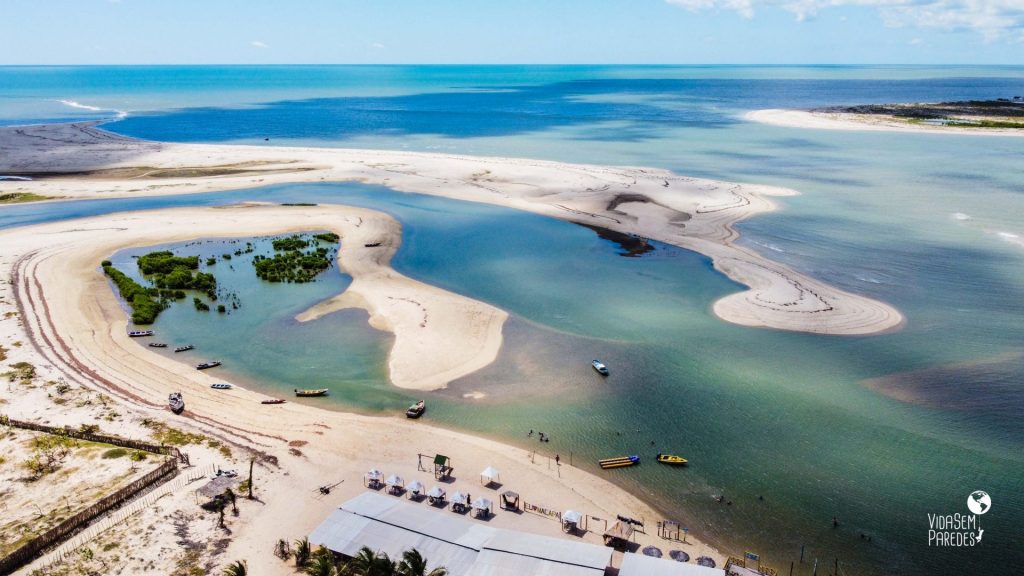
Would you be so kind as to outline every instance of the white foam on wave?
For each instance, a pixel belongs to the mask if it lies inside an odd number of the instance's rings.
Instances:
[[[1008,232],[1001,231],[997,231],[996,233],[998,237],[1008,242],[1019,246],[1024,247],[1024,239],[1019,234]]]
[[[114,109],[108,109],[104,108],[81,103],[73,100],[66,100],[60,99],[58,102],[68,106],[74,108],[98,112],[110,111],[115,113],[117,119],[122,119],[129,115],[125,111]]]
[[[74,108],[84,109],[94,111],[102,111],[103,109],[99,107],[83,104],[73,100],[57,100],[61,103]]]
[[[970,215],[960,212],[954,212],[951,216],[954,220],[961,221],[967,221],[973,219]]]
[[[751,240],[752,243],[757,245],[779,253],[785,253],[785,250],[771,243],[758,241],[759,240]]]

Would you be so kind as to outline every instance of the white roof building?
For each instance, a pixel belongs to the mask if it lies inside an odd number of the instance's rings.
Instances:
[[[443,566],[454,576],[522,576],[528,574],[539,576],[601,576],[611,560],[612,550],[603,546],[522,532],[494,528],[431,508],[373,492],[366,492],[344,503],[309,535],[310,542],[347,556],[355,556],[363,546],[399,559],[404,551],[415,548],[430,562],[430,567]]]

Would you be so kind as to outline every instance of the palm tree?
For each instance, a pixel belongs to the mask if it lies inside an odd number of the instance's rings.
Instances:
[[[247,576],[247,563],[243,560],[239,560],[231,564],[226,568],[224,572],[224,576]]]
[[[309,562],[311,555],[311,549],[308,537],[304,537],[303,539],[295,541],[295,548],[294,555],[297,568],[298,567],[304,567]]]
[[[322,547],[313,553],[304,570],[305,574],[312,576],[337,576],[338,574],[333,555],[328,549]]]
[[[355,557],[346,564],[346,574],[350,574],[353,576],[393,576],[395,569],[395,565],[386,553],[376,553],[369,548],[364,546],[359,551]]]
[[[398,576],[447,576],[448,572],[445,567],[438,567],[427,573],[427,560],[415,549],[411,549],[404,552],[402,560],[398,563],[396,572]]]

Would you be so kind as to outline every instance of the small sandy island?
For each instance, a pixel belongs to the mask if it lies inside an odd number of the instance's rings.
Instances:
[[[23,194],[30,198],[110,198],[205,192],[290,182],[357,181],[388,186],[392,189],[509,207],[672,244],[710,256],[716,269],[750,288],[714,303],[714,312],[724,320],[748,326],[839,335],[864,335],[888,331],[900,326],[904,318],[895,308],[879,301],[837,289],[735,243],[734,223],[774,208],[771,197],[797,194],[793,190],[684,177],[659,169],[592,166],[519,159],[474,157],[389,151],[184,144],[149,142],[121,137],[86,123],[0,128],[0,174],[34,178],[30,181],[0,181],[0,194]]]
[[[1024,101],[1001,100],[908,104],[873,105],[834,107],[808,110],[766,109],[747,112],[744,116],[746,120],[784,127],[830,130],[899,132],[991,136],[1024,136]]]

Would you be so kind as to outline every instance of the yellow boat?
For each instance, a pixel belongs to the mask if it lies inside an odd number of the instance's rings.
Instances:
[[[639,455],[632,455],[628,456],[624,456],[599,460],[599,464],[603,469],[607,469],[632,466],[639,463],[640,459]]]
[[[657,461],[663,463],[667,464],[680,465],[685,465],[688,463],[687,459],[680,456],[675,455],[663,454],[659,453],[657,456]]]

